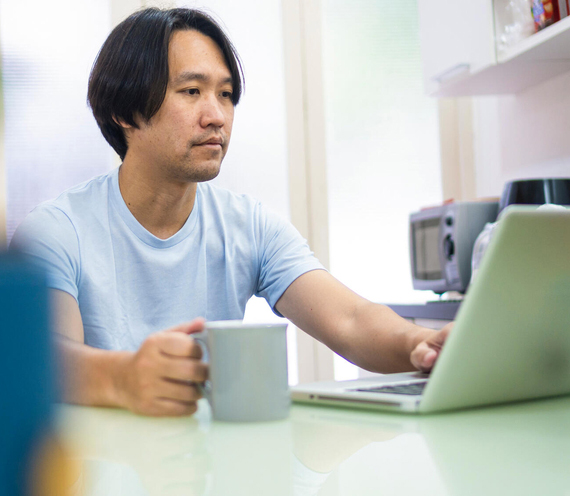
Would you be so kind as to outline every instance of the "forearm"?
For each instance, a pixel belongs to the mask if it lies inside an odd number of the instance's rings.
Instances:
[[[91,406],[103,406],[122,407],[118,387],[118,379],[121,375],[125,363],[131,356],[132,352],[101,350],[64,337],[56,337],[57,347],[59,356],[60,372],[63,379],[63,394],[65,402]]]
[[[352,316],[344,322],[336,335],[338,341],[335,345],[336,351],[350,361],[367,370],[386,373],[391,372],[409,371],[415,369],[410,360],[411,353],[420,342],[433,335],[436,331],[418,326],[402,318],[388,307],[383,305],[372,303],[366,300],[362,300],[355,307]]]
[[[379,372],[392,372],[414,370],[409,356],[419,343],[437,334],[437,331],[417,326],[400,317],[388,307],[370,302],[350,290],[325,271],[315,270],[304,274],[294,281],[276,304],[277,310],[306,332],[352,362],[368,370]]]

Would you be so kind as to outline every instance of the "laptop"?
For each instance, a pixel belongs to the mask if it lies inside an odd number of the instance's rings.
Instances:
[[[535,207],[513,206],[504,211],[474,281],[469,288],[457,315],[455,324],[430,375],[415,372],[394,374],[352,381],[324,382],[299,385],[292,388],[292,401],[418,413],[428,413],[570,394],[570,209],[542,210]]]

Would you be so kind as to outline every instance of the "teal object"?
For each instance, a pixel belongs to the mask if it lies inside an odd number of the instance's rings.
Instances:
[[[54,398],[53,365],[51,340],[49,326],[49,309],[48,292],[44,276],[23,258],[13,254],[1,254],[0,259],[0,349],[2,353],[0,361],[1,406],[0,411],[0,496],[18,496],[28,494],[27,486],[31,457],[42,436],[50,428]]]

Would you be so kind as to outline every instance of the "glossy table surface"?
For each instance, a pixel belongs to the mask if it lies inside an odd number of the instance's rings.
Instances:
[[[209,406],[202,400],[196,416],[184,418],[145,418],[120,410],[64,406],[58,407],[58,423],[62,438],[77,461],[78,473],[73,493],[85,495],[235,496],[382,495],[570,495],[570,397],[421,417],[325,407],[293,405],[288,420],[263,423],[224,423],[211,420]]]

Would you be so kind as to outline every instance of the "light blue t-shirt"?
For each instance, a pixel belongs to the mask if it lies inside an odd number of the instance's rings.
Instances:
[[[86,344],[103,349],[136,350],[150,333],[202,316],[208,320],[242,319],[247,301],[254,295],[264,297],[272,308],[290,284],[303,273],[322,267],[310,250],[306,242],[292,226],[248,196],[238,195],[206,183],[199,184],[193,211],[180,231],[166,240],[159,239],[145,229],[130,212],[120,193],[117,169],[70,189],[54,200],[42,203],[29,214],[16,231],[11,246],[22,250],[48,270],[50,287],[67,292],[77,299],[83,320]]]

